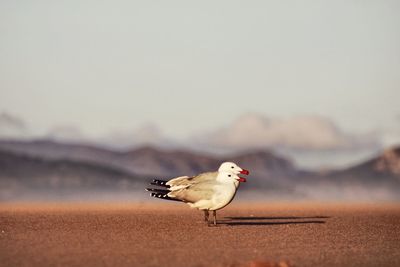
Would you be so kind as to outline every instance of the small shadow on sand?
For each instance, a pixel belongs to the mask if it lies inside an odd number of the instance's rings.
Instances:
[[[298,217],[291,216],[283,217],[258,217],[252,216],[250,217],[223,217],[227,220],[222,220],[218,221],[218,224],[222,224],[231,226],[250,225],[280,225],[303,224],[324,224],[326,221],[321,219],[327,219],[331,217],[325,216],[310,216],[304,217],[306,216]],[[269,220],[290,220],[288,221],[267,221]]]
[[[306,219],[324,219],[331,218],[328,216],[314,216],[304,217],[306,216],[298,217],[291,216],[289,217],[259,217],[252,216],[248,217],[224,217],[224,218],[232,220],[287,220]]]
[[[248,225],[246,226],[253,225],[281,225],[300,224],[323,224],[326,222],[324,221],[315,220],[311,221],[297,221],[277,222],[268,222],[242,221],[218,221],[218,224],[223,224],[231,226],[238,226],[242,225],[243,226]]]

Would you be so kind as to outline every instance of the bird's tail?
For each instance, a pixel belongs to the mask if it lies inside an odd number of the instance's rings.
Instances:
[[[149,188],[151,187],[144,189],[149,192],[150,192],[150,196],[156,198],[167,200],[178,201],[182,201],[168,196],[168,193],[170,193],[170,191],[169,189]],[[157,180],[152,180],[154,181],[150,184],[156,185],[160,185],[161,184],[157,182],[165,182],[167,181]],[[153,184],[153,182],[156,183],[158,184]],[[165,185],[164,185],[165,187],[167,186]]]
[[[180,201],[181,203],[181,200],[169,197],[167,194],[160,193],[156,192],[153,192],[149,195],[151,195],[151,197],[167,200],[176,201]]]
[[[164,187],[169,188],[170,186],[166,184],[169,181],[163,180],[153,179],[153,180],[150,184],[150,185],[154,185]]]
[[[159,193],[167,195],[170,191],[171,190],[166,189],[150,188],[146,188],[145,190],[149,192],[152,192]]]

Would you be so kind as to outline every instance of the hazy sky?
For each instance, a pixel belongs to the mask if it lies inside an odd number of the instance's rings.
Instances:
[[[347,131],[364,131],[372,129],[390,127],[400,121],[400,1],[189,1],[8,1],[0,0],[0,109],[22,117],[36,127],[70,124],[79,126],[88,134],[102,134],[111,129],[130,129],[147,122],[158,124],[167,134],[179,136],[199,130],[224,126],[243,113],[256,112],[269,116],[289,117],[300,114],[315,114],[330,117]]]

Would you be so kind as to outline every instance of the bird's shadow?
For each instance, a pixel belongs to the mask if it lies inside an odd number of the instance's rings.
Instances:
[[[261,217],[251,216],[249,217],[224,217],[224,219],[218,221],[218,224],[226,225],[231,226],[241,226],[248,225],[246,226],[256,225],[260,226],[261,225],[280,225],[303,224],[322,224],[326,223],[326,219],[331,218],[328,216],[302,216],[300,217],[296,216],[274,217]],[[273,221],[278,220],[280,221]]]

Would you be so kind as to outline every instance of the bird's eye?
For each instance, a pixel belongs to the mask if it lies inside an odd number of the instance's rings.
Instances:
[[[234,167],[235,166],[231,166],[232,170]]]
[[[228,175],[228,177],[231,177],[231,175]]]

